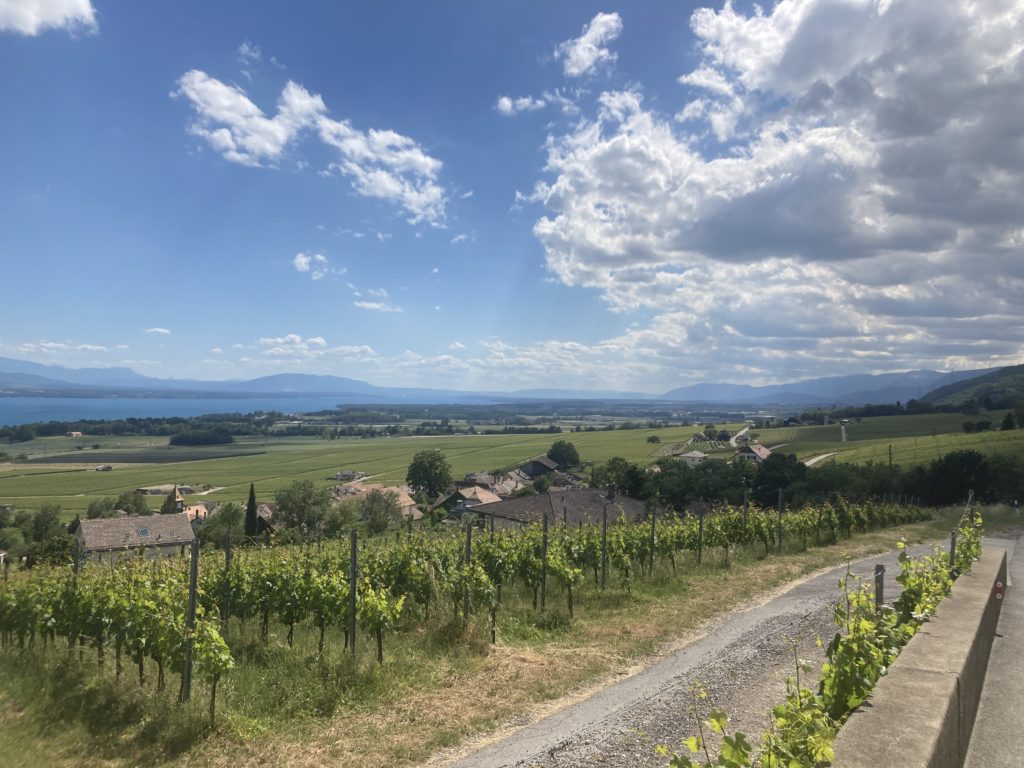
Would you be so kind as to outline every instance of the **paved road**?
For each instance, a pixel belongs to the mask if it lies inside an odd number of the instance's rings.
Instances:
[[[1009,578],[996,635],[992,649],[978,713],[964,768],[1018,768],[1024,764],[1024,556],[1017,558],[1013,557],[1015,541],[996,541],[996,545],[1007,548]]]
[[[674,745],[694,731],[693,724],[683,715],[691,684],[697,680],[709,691],[709,702],[730,712],[733,727],[756,739],[764,727],[770,707],[784,697],[785,676],[793,671],[793,653],[787,639],[795,640],[801,659],[820,660],[822,651],[813,643],[818,636],[828,640],[835,632],[830,610],[838,595],[837,582],[845,568],[837,568],[801,583],[779,596],[753,608],[728,614],[715,623],[703,637],[636,674],[604,688],[589,698],[517,730],[509,736],[449,762],[431,762],[457,768],[570,768],[595,765],[640,768],[666,765],[653,751],[660,742]],[[868,580],[877,561],[886,565],[886,599],[896,595],[897,552],[855,562],[852,572]],[[927,551],[927,545],[913,551]]]

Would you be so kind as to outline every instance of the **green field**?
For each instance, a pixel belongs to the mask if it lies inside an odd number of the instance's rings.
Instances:
[[[276,492],[295,480],[310,480],[326,486],[340,469],[357,469],[384,483],[402,483],[412,457],[417,451],[437,447],[447,456],[456,477],[475,471],[507,468],[546,451],[557,438],[574,442],[584,462],[602,462],[616,455],[645,465],[674,450],[690,450],[685,444],[699,429],[688,427],[527,435],[468,435],[326,440],[315,438],[242,438],[230,446],[170,447],[165,438],[44,438],[11,447],[34,458],[27,462],[0,464],[0,503],[32,510],[47,502],[59,504],[69,516],[84,512],[93,499],[117,494],[139,487],[173,483],[211,492],[189,496],[189,501],[244,501],[250,481],[255,483],[259,500],[271,500]],[[894,462],[905,466],[926,463],[950,451],[968,448],[992,455],[1024,452],[1024,430],[964,434],[962,414],[930,414],[926,415],[867,418],[847,425],[848,443],[840,442],[840,425],[792,427],[755,432],[760,442],[804,459],[834,453],[829,460],[849,463],[886,462],[891,444]],[[718,458],[728,458],[733,449],[726,447],[711,452]],[[74,445],[100,443],[100,449],[74,450]],[[113,464],[112,472],[95,472],[98,464]],[[724,424],[719,426],[735,433],[742,425]],[[1003,412],[985,415],[997,424]],[[158,507],[162,498],[153,496],[149,505]],[[650,435],[658,435],[661,443],[648,443]]]
[[[835,453],[830,460],[845,463],[888,462],[891,444],[894,464],[909,466],[927,463],[951,451],[970,449],[989,455],[1014,454],[1024,451],[1024,430],[1001,431],[997,430],[969,434],[962,431],[962,423],[968,419],[975,420],[980,417],[968,417],[961,414],[924,414],[926,415],[871,417],[847,425],[847,442],[841,442],[840,425],[793,427],[762,430],[756,433],[760,442],[768,446],[779,446],[778,451],[795,454],[803,460],[816,456]],[[1000,410],[981,417],[998,425],[1006,412]]]
[[[255,483],[260,500],[271,500],[275,492],[296,480],[309,480],[326,485],[334,474],[343,469],[357,469],[384,483],[402,483],[413,454],[423,449],[438,448],[447,456],[456,477],[475,471],[507,468],[546,451],[557,438],[575,443],[583,461],[602,462],[616,455],[642,464],[651,462],[663,443],[685,442],[697,431],[693,426],[668,428],[529,435],[493,435],[325,440],[317,438],[240,439],[229,449],[259,454],[186,461],[165,461],[167,454],[193,459],[197,450],[224,451],[224,445],[205,449],[159,446],[150,438],[127,450],[125,462],[105,460],[116,468],[110,472],[96,472],[86,450],[81,464],[70,465],[34,463],[0,464],[0,504],[13,504],[26,509],[38,508],[43,502],[59,503],[67,513],[83,512],[94,498],[115,495],[139,487],[171,483],[219,489],[205,495],[192,495],[190,501],[244,500],[250,482]],[[137,451],[146,452],[160,451],[162,464],[138,464],[130,454]],[[33,455],[42,456],[48,440],[66,442],[67,438],[44,438],[26,444]],[[662,444],[648,443],[647,437],[657,434]],[[157,507],[162,499],[152,496],[151,506]]]

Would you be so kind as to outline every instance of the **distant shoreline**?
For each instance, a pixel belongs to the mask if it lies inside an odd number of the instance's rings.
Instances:
[[[286,413],[305,413],[337,408],[342,399],[337,396],[285,395],[263,396],[232,396],[204,397],[192,396],[180,397],[166,393],[149,397],[91,396],[45,396],[33,397],[0,395],[0,427],[52,421],[113,420],[132,418],[158,418],[199,416],[215,413],[278,411]]]

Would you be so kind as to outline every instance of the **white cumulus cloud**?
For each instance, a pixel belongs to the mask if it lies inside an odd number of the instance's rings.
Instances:
[[[435,226],[443,225],[447,195],[438,180],[442,165],[441,161],[429,155],[416,141],[393,130],[370,129],[363,131],[352,126],[349,121],[330,118],[322,97],[289,80],[278,99],[277,112],[270,118],[237,86],[226,84],[199,70],[191,70],[182,76],[173,95],[186,97],[197,114],[188,131],[202,139],[229,161],[253,167],[276,165],[290,145],[305,132],[312,133],[337,152],[338,158],[329,168],[346,177],[358,194],[391,202],[404,208],[413,224],[425,222]]]
[[[172,332],[168,329],[163,327],[152,327],[145,330],[145,333],[151,334],[166,335],[170,334]]]
[[[0,31],[8,31],[30,36],[35,36],[47,29],[65,29],[73,32],[80,31],[95,32],[98,28],[95,9],[89,0],[0,0]]]
[[[682,77],[677,122],[648,105],[640,85],[599,95],[596,112],[548,139],[545,171],[532,192],[518,199],[545,207],[534,226],[550,272],[564,284],[596,288],[613,311],[645,310],[654,320],[584,350],[559,346],[585,370],[622,354],[633,372],[668,381],[710,368],[726,380],[771,379],[849,372],[852,360],[863,371],[998,365],[1021,360],[1024,350],[1019,330],[1024,324],[1024,238],[1019,218],[1024,202],[1024,52],[1017,30],[1024,28],[1024,6],[1000,0],[935,5],[925,0],[780,0],[770,11],[743,13],[728,2],[719,10],[702,9],[691,17],[702,61]],[[517,349],[516,358],[536,353]]]
[[[404,311],[401,307],[382,302],[360,301],[352,302],[355,307],[368,310],[389,313],[400,313]]]
[[[598,13],[584,28],[580,37],[565,41],[556,46],[555,57],[563,61],[563,71],[567,77],[579,77],[589,74],[602,64],[614,62],[618,56],[605,46],[616,39],[621,34],[623,26],[621,18],[618,13]]]
[[[331,266],[329,259],[322,254],[307,254],[303,252],[299,252],[294,256],[292,263],[296,271],[302,273],[308,273],[313,281],[318,281],[329,275],[341,275],[345,273],[345,269]]]
[[[541,109],[546,106],[546,100],[529,96],[518,97],[514,99],[508,96],[500,96],[495,105],[495,109],[501,114],[507,116],[512,116],[518,113],[526,111],[535,111]]]

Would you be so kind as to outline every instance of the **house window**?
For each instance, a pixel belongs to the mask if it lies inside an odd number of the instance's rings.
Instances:
[[[138,529],[138,537],[150,537],[150,530],[144,527]]]

